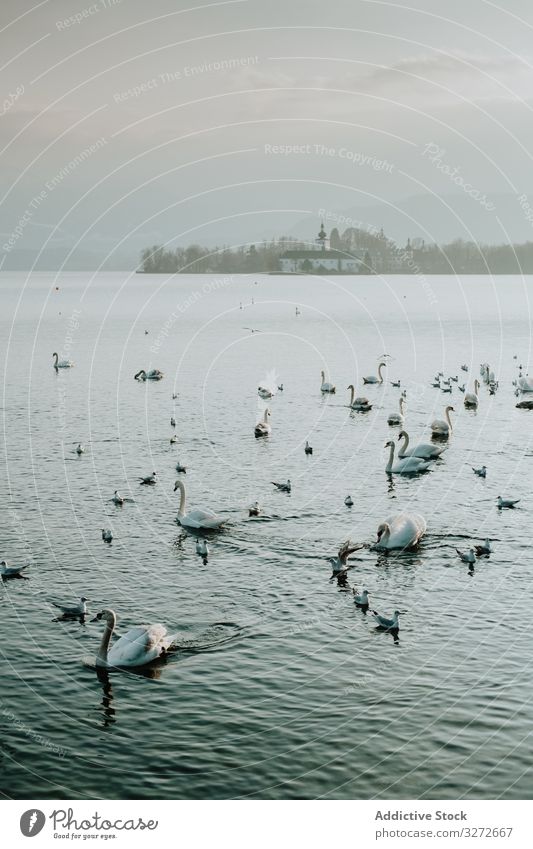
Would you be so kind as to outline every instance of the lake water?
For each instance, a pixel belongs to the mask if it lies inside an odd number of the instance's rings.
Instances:
[[[1,275],[5,478],[1,488],[2,556],[14,563],[29,562],[28,580],[7,580],[0,588],[1,791],[14,798],[532,798],[531,750],[533,684],[530,618],[533,568],[524,528],[531,525],[532,412],[516,410],[512,382],[531,358],[530,278],[290,277],[132,276],[125,274]],[[86,658],[94,658],[102,633],[102,623],[54,621],[53,600],[71,600],[86,594],[92,615],[105,605],[117,611],[119,632],[142,622],[161,622],[180,634],[177,651],[151,677],[127,672],[96,673]],[[349,585],[370,590],[371,606],[383,613],[402,612],[399,640],[376,630],[370,616],[355,608],[350,591],[338,586],[326,561],[345,539],[372,541],[380,521],[403,508],[424,514],[429,530],[418,552],[388,558],[365,549],[348,574]],[[412,479],[385,476],[386,441],[398,432],[386,422],[401,393],[388,382],[398,377],[407,392],[406,428],[417,437],[448,403],[456,405],[455,427],[448,449],[429,474]],[[185,480],[190,506],[208,506],[230,517],[228,529],[211,540],[207,566],[196,554],[194,538],[180,533],[174,484],[177,459],[189,466]],[[455,385],[451,398],[429,385],[438,370],[472,383],[487,360],[501,384],[494,397],[482,386],[478,411],[468,412]],[[347,385],[375,370],[381,354],[391,355],[384,385],[364,387],[375,406],[367,415],[349,413]],[[252,431],[263,407],[255,391],[273,370],[284,389],[270,401],[272,436],[256,441]],[[495,551],[470,572],[454,552],[489,535]],[[157,384],[132,380],[138,369],[160,368],[166,376]],[[522,498],[518,510],[497,512],[497,494]],[[75,369],[54,372],[53,351],[74,359]],[[321,397],[320,369],[337,385],[337,395]],[[109,501],[115,489],[135,500],[118,509]],[[160,481],[155,487],[141,487],[137,479],[156,470]],[[290,496],[275,491],[270,481],[291,478]],[[264,509],[260,519],[248,519],[247,506],[257,499]],[[170,415],[177,419],[178,444],[170,445]],[[488,465],[486,481],[475,477],[470,466]],[[103,527],[114,530],[111,546],[100,540]],[[79,441],[87,448],[80,458],[72,451]],[[343,504],[348,492],[356,502],[350,511]],[[315,450],[311,457],[303,453],[306,438]]]

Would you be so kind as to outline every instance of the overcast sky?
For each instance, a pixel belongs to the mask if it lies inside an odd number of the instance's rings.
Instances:
[[[399,239],[408,234],[438,241],[452,234],[495,240],[525,240],[533,232],[525,204],[533,201],[533,6],[526,0],[506,0],[505,6],[483,0],[413,0],[408,4],[375,0],[233,0],[211,3],[189,0],[99,0],[95,4],[72,0],[1,0],[2,66],[0,224],[4,268],[29,263],[39,250],[61,262],[119,267],[134,263],[145,244],[238,243],[291,232],[314,237],[320,210],[366,216],[369,226],[386,222]]]

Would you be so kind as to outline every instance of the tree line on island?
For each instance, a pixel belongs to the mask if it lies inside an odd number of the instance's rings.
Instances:
[[[427,243],[417,237],[401,248],[381,231],[376,232],[350,227],[340,234],[336,227],[330,233],[331,250],[342,251],[347,257],[354,256],[361,258],[361,274],[385,274],[389,273],[414,274],[510,274],[533,273],[533,242],[518,244],[486,245],[460,239],[442,245]],[[140,270],[144,273],[218,273],[222,274],[253,273],[275,273],[281,270],[280,258],[288,251],[307,251],[313,246],[309,243],[295,238],[282,236],[277,239],[249,245],[208,247],[197,244],[171,249],[156,245],[144,249],[141,254]]]

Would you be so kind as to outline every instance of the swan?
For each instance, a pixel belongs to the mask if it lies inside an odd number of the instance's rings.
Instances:
[[[386,363],[380,361],[378,368],[378,375],[374,377],[374,375],[363,377],[363,383],[366,384],[378,384],[376,383],[383,384],[383,377],[381,372],[382,368],[386,367]]]
[[[341,545],[337,556],[328,558],[328,562],[332,563],[333,575],[336,575],[347,570],[348,568],[348,557],[355,551],[363,548],[363,544],[361,543],[352,544],[349,539]]]
[[[72,616],[84,616],[88,613],[87,604],[88,599],[85,597],[81,597],[78,604],[70,605],[63,605],[56,602],[52,601],[53,605],[60,610],[65,617]]]
[[[255,426],[254,433],[256,438],[269,436],[271,433],[271,426],[268,422],[268,419],[271,415],[270,411],[267,407],[264,412],[264,416],[263,421],[258,422]]]
[[[130,629],[109,648],[111,639],[116,625],[116,615],[114,611],[109,609],[102,609],[91,622],[103,619],[107,622],[96,659],[96,666],[101,667],[136,667],[145,665],[164,655],[177,638],[178,634],[169,634],[162,624],[142,625]]]
[[[434,420],[430,425],[433,435],[440,437],[447,438],[453,430],[449,414],[451,412],[455,412],[453,406],[447,406],[445,409],[445,420]]]
[[[353,506],[354,502],[351,496],[352,495],[347,495],[345,499],[344,498],[344,503],[347,507],[351,508]]]
[[[394,611],[393,617],[394,618],[390,619],[377,613],[376,611],[372,610],[372,614],[375,621],[379,628],[387,630],[399,630],[399,617],[400,613],[398,610]]]
[[[20,573],[27,568],[27,564],[22,566],[9,566],[5,560],[1,560],[0,563],[0,575],[7,578],[12,577],[23,577]]]
[[[473,564],[476,562],[476,556],[473,548],[470,548],[468,552],[462,552],[456,548],[456,551],[460,558],[462,562]]]
[[[364,589],[361,594],[357,594],[357,591],[354,587],[352,590],[354,597],[354,602],[357,606],[362,607],[368,607],[369,603],[369,595],[368,590]]]
[[[400,513],[388,518],[380,524],[377,530],[377,540],[373,547],[374,549],[379,550],[408,549],[412,548],[418,544],[426,532],[426,521],[422,515],[415,513]]]
[[[271,482],[279,491],[284,492],[290,493],[292,488],[291,485],[291,481],[287,479],[287,483],[283,483]]]
[[[402,395],[399,400],[399,413],[391,413],[388,417],[388,424],[392,426],[393,425],[402,425],[404,422],[404,405],[405,401]]]
[[[147,372],[142,368],[138,373],[134,375],[134,379],[143,381],[150,380],[161,380],[164,375],[160,370],[156,369],[151,370]]]
[[[464,403],[465,407],[478,407],[478,392],[480,385],[478,380],[476,379],[474,383],[474,393],[466,393],[464,399]]]
[[[365,412],[371,410],[372,406],[366,397],[359,396],[355,398],[355,389],[353,384],[350,384],[347,388],[351,391],[351,395],[349,405],[353,410],[361,411]]]
[[[325,381],[325,372],[321,370],[321,377],[322,381],[321,386],[321,393],[328,393],[333,394],[336,392],[336,388],[333,384]]]
[[[157,473],[155,471],[150,475],[139,479],[140,484],[143,485],[155,485],[157,481],[156,477]]]
[[[493,550],[491,542],[489,538],[486,538],[483,544],[475,546],[475,552],[478,557],[483,555],[487,555],[492,554]]]
[[[102,540],[107,543],[111,543],[113,539],[113,535],[111,530],[109,529],[102,529]]]
[[[477,469],[473,467],[472,468],[472,469],[477,476],[484,478],[486,478],[487,470],[487,468],[484,464],[481,468]]]
[[[497,505],[498,509],[510,508],[511,510],[515,505],[519,503],[520,499],[512,500],[514,499],[504,499],[500,496],[498,496],[497,501]]]
[[[398,455],[400,458],[411,457],[417,457],[425,460],[436,459],[446,450],[446,446],[440,447],[427,443],[419,443],[413,448],[409,449],[409,434],[403,429],[398,436],[398,440],[403,439],[404,441],[399,450]]]
[[[183,527],[195,529],[202,529],[213,530],[221,528],[228,520],[207,509],[193,509],[186,513],[186,493],[184,483],[180,480],[176,480],[174,488],[174,492],[179,489],[180,493],[180,502],[178,510],[178,521]]]
[[[259,516],[261,512],[261,509],[259,503],[257,501],[248,508],[249,510],[249,516]]]
[[[118,491],[115,491],[112,500],[114,504],[118,506],[122,506],[124,503],[124,498],[120,495]]]
[[[54,352],[52,356],[55,358],[55,362],[53,366],[56,370],[60,368],[70,368],[74,366],[74,364],[71,360],[65,359],[67,360],[59,360],[58,353]]]
[[[394,464],[394,458],[395,446],[394,442],[390,440],[384,446],[390,448],[390,453],[388,462],[385,470],[387,474],[414,474],[428,470],[430,465],[430,460],[426,460],[413,456],[405,457]]]
[[[307,440],[306,441],[306,442],[304,450],[306,455],[312,455],[313,453],[313,449],[309,444]]]
[[[518,386],[522,392],[533,392],[533,379],[528,377],[519,377],[518,382]]]

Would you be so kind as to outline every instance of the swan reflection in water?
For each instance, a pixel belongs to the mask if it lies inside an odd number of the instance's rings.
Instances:
[[[92,658],[87,658],[85,662],[87,666],[90,666],[95,672],[102,689],[102,699],[98,709],[102,716],[102,726],[105,728],[111,726],[117,722],[117,710],[113,705],[116,701],[116,697],[113,692],[112,678],[110,674],[111,670],[96,666]],[[163,666],[167,663],[167,657],[156,660],[146,667],[131,668],[120,670],[123,675],[136,676],[151,679],[160,679]]]

